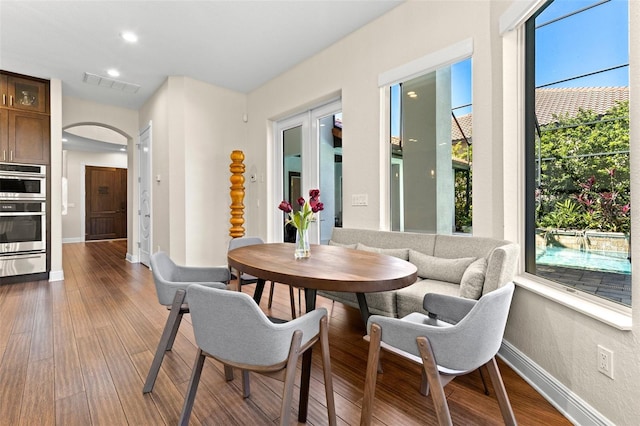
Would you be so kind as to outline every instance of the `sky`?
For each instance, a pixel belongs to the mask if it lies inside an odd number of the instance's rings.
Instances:
[[[556,0],[536,18],[536,86],[540,86],[607,68],[628,64],[628,0]],[[554,85],[549,87],[581,87],[628,86],[628,66],[617,70]],[[554,22],[549,22],[570,13],[593,5],[595,6],[585,11]]]
[[[536,86],[544,86],[553,83],[557,83],[546,87],[613,87],[628,86],[628,65],[611,71],[560,83],[556,82],[601,70],[628,64],[628,0],[555,0],[536,19]],[[472,88],[471,83],[472,59],[470,58],[452,65],[452,106],[457,117],[472,112],[472,107],[456,109],[456,107],[472,103]],[[399,136],[399,95],[398,86],[394,86],[391,95],[391,136]],[[556,19],[586,8],[583,12],[552,22]]]

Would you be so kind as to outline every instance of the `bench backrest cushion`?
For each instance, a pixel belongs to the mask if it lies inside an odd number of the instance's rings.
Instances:
[[[360,243],[370,247],[405,249],[413,249],[426,254],[433,255],[436,238],[434,234],[407,233],[401,232],[381,231],[350,228],[336,228],[333,229],[331,240],[336,243],[345,244],[355,244]]]

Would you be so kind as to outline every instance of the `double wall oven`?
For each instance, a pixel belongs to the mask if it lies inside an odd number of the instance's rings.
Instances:
[[[0,163],[0,277],[46,272],[46,244],[47,240],[46,225],[46,166],[9,163]]]

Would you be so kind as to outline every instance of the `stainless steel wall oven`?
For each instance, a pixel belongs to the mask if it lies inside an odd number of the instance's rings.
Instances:
[[[46,272],[46,247],[47,243],[46,220],[46,167],[39,165],[27,165],[7,163],[0,163],[0,277]]]
[[[8,163],[0,163],[0,199],[46,199],[46,166],[38,165],[31,165]]]

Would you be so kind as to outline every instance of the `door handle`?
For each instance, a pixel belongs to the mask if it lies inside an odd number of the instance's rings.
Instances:
[[[149,218],[150,216],[150,214],[147,214],[143,216]]]

